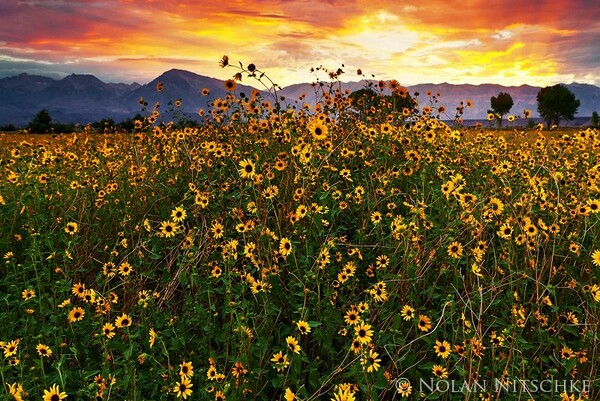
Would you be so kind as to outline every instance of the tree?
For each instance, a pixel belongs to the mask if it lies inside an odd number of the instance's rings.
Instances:
[[[552,123],[558,126],[562,117],[572,121],[580,105],[580,101],[575,96],[567,87],[561,84],[557,84],[557,85],[541,88],[537,95],[538,111],[541,116],[546,122],[549,129]]]
[[[592,114],[592,119],[591,117],[592,125],[592,126],[597,127],[599,126],[600,122],[599,116],[598,112],[594,111]]]
[[[509,113],[511,108],[514,104],[513,100],[510,94],[501,92],[496,96],[491,96],[491,110],[495,115],[499,116],[498,120],[498,124],[501,128],[502,123],[502,119],[503,115]]]
[[[52,119],[50,116],[48,111],[44,109],[38,112],[34,117],[27,127],[32,133],[46,133],[50,131],[52,127],[51,123]]]
[[[395,111],[402,112],[404,108],[411,110],[414,106],[413,100],[409,93],[405,93],[403,96],[393,91],[391,95],[379,94],[372,89],[368,88],[364,88],[352,92],[349,96],[352,102],[352,107],[357,110],[361,119],[363,119],[373,109],[386,112]]]

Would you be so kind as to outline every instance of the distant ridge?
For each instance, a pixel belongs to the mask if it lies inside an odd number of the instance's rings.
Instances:
[[[72,74],[61,79],[56,79],[23,73],[15,76],[0,79],[0,125],[25,126],[40,109],[46,109],[56,122],[84,124],[110,117],[116,122],[122,121],[140,112],[139,99],[147,100],[150,110],[158,101],[162,113],[168,108],[168,101],[183,100],[180,114],[193,118],[200,108],[208,109],[208,100],[227,95],[223,80],[200,75],[186,70],[170,69],[146,84],[105,83],[93,75],[85,74]],[[490,98],[501,92],[508,92],[512,97],[515,103],[510,113],[517,115],[529,108],[537,118],[537,107],[536,96],[540,88],[528,85],[514,86],[505,86],[494,84],[420,84],[406,87],[412,95],[419,93],[417,97],[421,106],[430,105],[434,107],[444,106],[449,119],[453,117],[455,109],[461,102],[472,101],[473,109],[465,108],[464,120],[485,119],[490,105]],[[593,111],[600,111],[600,88],[589,84],[573,83],[566,85],[581,102],[577,117],[590,117]],[[303,101],[315,104],[315,86],[310,83],[300,83],[283,88],[276,93],[284,97],[287,104],[295,104],[301,94],[306,95]],[[342,90],[354,91],[366,87],[367,81],[339,83]],[[236,93],[244,92],[248,95],[255,88],[238,82]],[[209,97],[202,96],[200,91],[206,87],[211,93]],[[156,86],[159,81],[165,86],[162,92],[157,91]],[[434,103],[428,92],[440,95]],[[586,119],[578,118],[578,122]]]

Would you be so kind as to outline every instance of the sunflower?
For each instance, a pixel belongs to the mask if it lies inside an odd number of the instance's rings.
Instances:
[[[432,369],[432,373],[437,377],[440,379],[444,379],[448,378],[448,373],[446,368],[439,365],[434,365]]]
[[[373,350],[369,350],[368,356],[367,356],[361,360],[362,364],[365,366],[368,373],[371,373],[378,370],[380,366],[381,359],[378,358],[379,354]]]
[[[124,262],[122,263],[121,263],[118,270],[121,275],[121,276],[125,277],[129,275],[133,270],[129,262]]]
[[[328,134],[328,130],[327,126],[324,122],[317,118],[312,120],[308,127],[310,133],[313,139],[318,140],[325,140]]]
[[[380,212],[373,212],[370,217],[373,224],[376,225],[380,224],[382,221],[382,216]]]
[[[69,299],[67,299],[62,302],[58,305],[58,308],[62,308],[61,309],[66,307],[66,306],[70,305],[71,301],[70,297]]]
[[[253,294],[258,294],[258,293],[266,291],[266,290],[265,286],[261,280],[256,280],[251,283],[251,290]]]
[[[490,210],[492,214],[496,215],[496,216],[501,214],[504,210],[504,205],[502,201],[500,199],[496,198],[491,198],[488,204],[489,210]]]
[[[150,348],[152,348],[155,342],[156,338],[156,333],[154,329],[150,329],[149,332],[149,344]]]
[[[16,401],[21,401],[23,400],[23,396],[24,390],[22,384],[14,383],[8,386],[9,390],[9,391]]]
[[[352,351],[355,353],[359,353],[360,352],[362,348],[362,344],[361,343],[358,339],[354,339],[351,344],[350,349]]]
[[[373,334],[373,330],[372,330],[370,325],[362,323],[359,323],[355,328],[356,339],[362,344],[367,344],[371,342]]]
[[[222,391],[216,391],[215,396],[215,401],[224,401],[226,400],[226,396],[224,395]]]
[[[229,79],[225,81],[224,85],[226,90],[231,92],[234,91],[235,91],[237,84],[235,80],[233,79]]]
[[[211,364],[206,373],[207,378],[212,381],[213,380],[215,380],[218,373],[215,366],[212,364]]]
[[[430,330],[432,326],[431,325],[431,321],[429,317],[425,315],[420,315],[419,318],[418,327],[420,331],[426,332]]]
[[[350,391],[350,389],[345,388],[341,388],[334,394],[334,398],[331,398],[331,401],[355,401],[354,393]]]
[[[490,336],[490,341],[492,345],[498,347],[498,346],[502,346],[504,341],[504,337],[501,333],[501,335],[497,335],[496,331],[492,331],[491,335]]]
[[[132,319],[126,314],[122,314],[121,316],[117,317],[115,323],[116,327],[121,328],[127,327],[131,326],[132,322]]]
[[[595,214],[600,212],[600,200],[593,199],[589,199],[587,202],[588,207],[589,207],[591,212]]]
[[[567,312],[567,319],[569,322],[570,323],[576,325],[580,322],[579,321],[576,315],[572,312]]]
[[[112,339],[115,335],[115,327],[112,323],[108,322],[110,323],[105,323],[102,328],[102,334],[108,338],[108,339]]]
[[[451,348],[450,344],[446,341],[445,340],[441,342],[437,340],[436,339],[436,344],[434,347],[434,349],[437,355],[442,358],[445,359],[451,354]]]
[[[525,233],[527,236],[534,237],[537,235],[538,231],[537,227],[535,225],[531,224],[527,224],[524,228]]]
[[[160,229],[162,234],[167,238],[173,237],[176,233],[178,228],[176,224],[173,222],[169,221],[165,221],[161,223],[161,227]]]
[[[567,359],[569,359],[575,356],[575,354],[572,349],[571,349],[567,347],[563,347],[561,351],[561,354],[562,358]]]
[[[511,239],[512,231],[513,231],[511,226],[508,224],[503,224],[500,228],[497,233],[500,237],[507,240]]]
[[[285,391],[284,397],[286,401],[294,401],[296,398],[295,394],[293,393],[289,387],[287,387]]]
[[[59,387],[55,384],[48,390],[44,390],[44,392],[43,401],[59,401],[65,398],[67,398],[68,395],[64,392],[60,392],[60,391]]]
[[[277,160],[274,166],[277,171],[283,171],[287,167],[287,163],[283,160]]]
[[[4,357],[7,358],[17,353],[19,341],[18,340],[14,340],[7,343],[8,344],[0,343],[3,345],[4,351]]]
[[[280,240],[279,252],[284,256],[288,256],[292,251],[292,246],[291,242],[288,238],[284,237]]]
[[[256,173],[255,168],[255,164],[249,159],[244,159],[239,163],[240,167],[239,172],[242,178],[253,178]]]
[[[376,257],[376,266],[379,268],[385,268],[389,265],[390,261],[390,260],[389,256],[385,255],[380,255]]]
[[[309,324],[305,321],[301,321],[303,320],[296,322],[297,327],[300,332],[300,333],[305,335],[311,332],[311,329]]]
[[[351,325],[355,325],[359,323],[361,319],[358,313],[355,309],[351,309],[345,314],[344,319],[346,323]]]
[[[173,392],[175,393],[178,398],[183,398],[184,400],[194,392],[190,389],[194,386],[193,385],[188,377],[184,376],[181,376],[180,381],[176,383],[175,387],[173,388]]]
[[[78,224],[74,222],[69,222],[65,227],[65,232],[70,235],[73,235],[78,232]]]
[[[596,266],[600,266],[600,250],[597,250],[593,252],[591,256],[592,258],[592,263]]]
[[[232,375],[237,378],[238,378],[247,374],[248,370],[243,366],[242,362],[237,361],[234,365],[231,370]]]
[[[36,294],[35,290],[31,289],[26,289],[22,291],[22,298],[27,301],[28,300],[35,297],[36,295]]]
[[[211,271],[211,276],[215,278],[219,278],[221,276],[222,272],[222,270],[220,266],[214,266]]]
[[[118,303],[118,300],[119,298],[117,294],[113,292],[110,292],[108,298],[110,302],[114,304]]]
[[[180,365],[179,364],[180,368],[179,374],[180,376],[184,376],[187,378],[192,378],[194,374],[192,362],[187,362],[183,361]]]
[[[174,222],[180,222],[184,220],[187,216],[187,214],[184,208],[182,207],[177,207],[172,211],[171,216]]]
[[[51,356],[53,352],[52,351],[47,345],[41,343],[37,345],[36,349],[39,355],[43,357],[49,357]]]
[[[214,239],[218,239],[222,237],[223,237],[224,229],[223,225],[221,223],[214,221],[211,226],[211,231]]]
[[[453,258],[457,259],[461,257],[463,253],[463,248],[461,244],[455,241],[448,246],[447,251],[448,255]]]
[[[85,311],[80,307],[75,307],[69,312],[68,319],[71,323],[82,320],[85,314]]]
[[[414,315],[415,309],[408,305],[404,305],[401,311],[401,315],[405,321],[410,321],[413,317],[414,319]]]
[[[455,345],[454,346],[454,352],[460,356],[462,357],[465,356],[466,352],[466,346],[463,344],[457,344]]]
[[[88,289],[90,290],[86,290],[82,297],[83,300],[87,303],[92,303],[92,304],[96,302],[96,292],[92,289]]]
[[[273,356],[271,360],[275,365],[276,369],[279,371],[281,371],[286,368],[289,364],[289,362],[287,358],[287,355],[283,354],[284,353],[280,351],[279,353],[273,354]]]
[[[301,348],[298,344],[298,341],[294,338],[292,336],[288,336],[286,339],[286,342],[289,349],[293,352],[299,355]]]

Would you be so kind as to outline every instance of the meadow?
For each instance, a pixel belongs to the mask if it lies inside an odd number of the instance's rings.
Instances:
[[[378,106],[357,110],[347,96],[333,85],[320,88],[318,105],[290,107],[256,93],[240,95],[228,80],[229,96],[220,100],[207,97],[206,120],[197,128],[158,123],[161,112],[156,108],[131,132],[84,132],[61,135],[0,134],[0,377],[4,399],[11,400],[332,400],[598,400],[600,281],[600,162],[600,131],[593,129],[572,130],[463,128],[439,121],[434,103],[398,111],[387,97]],[[392,81],[393,99],[406,95]]]

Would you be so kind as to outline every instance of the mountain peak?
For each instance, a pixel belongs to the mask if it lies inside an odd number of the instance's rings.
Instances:
[[[94,75],[90,74],[74,74],[74,73],[67,76],[60,81],[67,81],[65,82],[72,81],[94,82],[98,81],[99,82],[103,82]]]
[[[178,78],[187,79],[191,79],[208,78],[190,71],[186,70],[179,69],[173,68],[163,73],[152,82],[159,80],[166,79]]]

